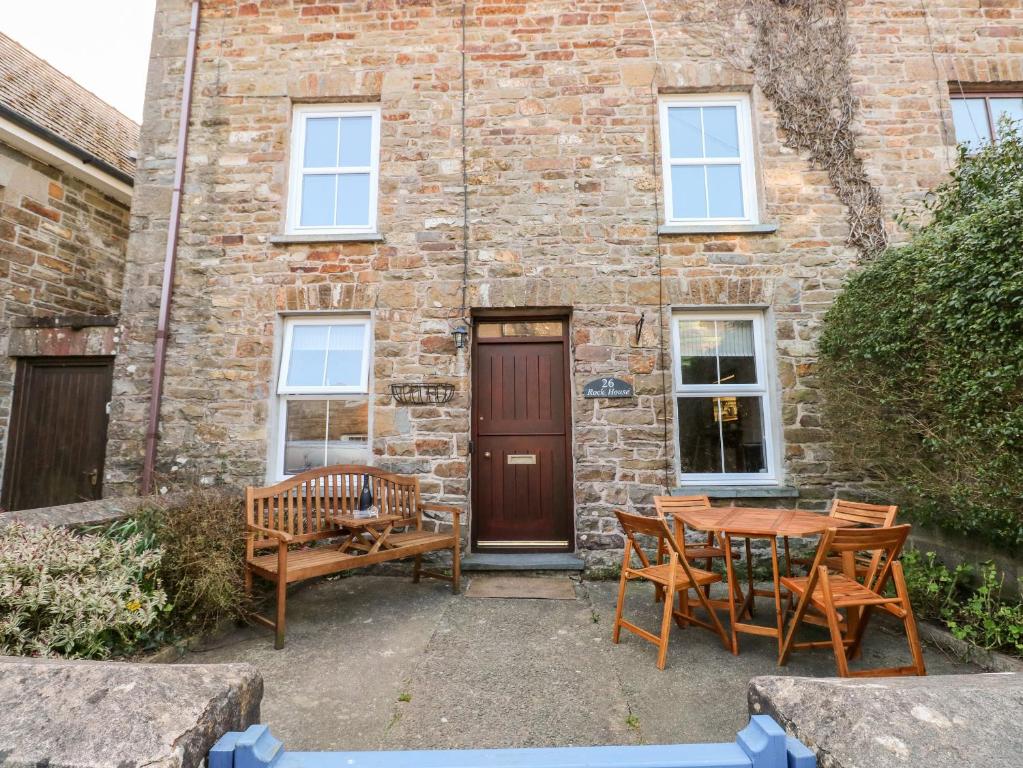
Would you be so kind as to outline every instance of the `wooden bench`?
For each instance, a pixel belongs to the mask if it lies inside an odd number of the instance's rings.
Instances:
[[[246,489],[247,531],[245,581],[246,591],[251,592],[254,574],[276,585],[276,619],[255,615],[253,620],[275,630],[275,649],[284,646],[287,584],[391,560],[414,557],[413,582],[418,582],[423,575],[449,580],[456,595],[460,586],[460,509],[454,506],[422,502],[418,478],[394,475],[371,466],[337,465],[303,472],[273,486]],[[392,516],[382,545],[367,538],[367,546],[352,545],[353,530],[343,527],[344,518],[353,516],[365,483],[368,478],[374,501],[382,516]],[[422,569],[422,553],[445,549],[452,550],[452,575]],[[450,513],[453,525],[451,532],[431,531],[424,529],[423,512]],[[323,541],[340,536],[345,537],[341,546]]]

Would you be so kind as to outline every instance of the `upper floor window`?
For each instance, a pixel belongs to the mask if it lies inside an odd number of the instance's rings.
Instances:
[[[290,180],[287,229],[290,234],[324,234],[367,233],[376,232],[377,198],[379,159],[380,107],[360,105],[301,105],[295,107],[292,136]]]
[[[692,96],[665,97],[660,104],[661,137],[666,223],[678,225],[697,224],[747,224],[758,223],[749,98],[741,95],[717,96],[706,95]]]
[[[975,151],[999,136],[1002,118],[1006,116],[1012,120],[1023,124],[1023,94],[1003,93],[985,93],[952,95],[951,101],[952,113],[957,143],[966,145],[968,151]]]
[[[763,313],[758,311],[732,311],[728,312],[678,312],[673,319],[674,371],[680,478],[681,482],[767,484],[775,481],[771,394],[769,383]]]

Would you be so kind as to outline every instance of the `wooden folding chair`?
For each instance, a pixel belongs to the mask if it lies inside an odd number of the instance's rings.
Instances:
[[[901,564],[898,559],[911,525],[858,529],[829,529],[822,538],[808,577],[782,577],[781,584],[799,599],[779,656],[779,665],[785,665],[793,648],[815,648],[831,646],[835,655],[839,675],[843,677],[862,677],[927,674]],[[903,621],[913,662],[911,666],[850,671],[847,665],[858,653],[870,614],[873,609],[883,610]],[[795,634],[811,607],[824,615],[830,635],[830,641],[794,643]],[[855,577],[830,571],[825,562],[832,552],[846,559],[847,570],[852,557],[861,552],[872,552],[871,565],[862,583]],[[850,618],[844,634],[839,610],[846,610]],[[890,579],[894,582],[896,596],[884,596]],[[856,622],[851,621],[854,613],[858,614]]]
[[[895,523],[899,507],[895,505],[877,505],[851,501],[835,498],[833,502],[828,516],[856,523],[863,527],[892,527]],[[787,577],[792,575],[791,567],[793,563],[809,567],[813,559],[803,558],[794,558],[790,556],[789,537],[784,537],[784,545]],[[865,576],[872,564],[870,558],[856,557],[856,570],[858,578]],[[824,563],[834,569],[842,568],[842,559],[829,555]]]
[[[658,646],[657,668],[664,670],[672,617],[682,628],[693,623],[718,633],[726,650],[731,650],[729,639],[702,587],[721,581],[721,575],[693,568],[687,560],[683,550],[663,519],[629,514],[616,511],[616,515],[626,535],[626,539],[612,639],[617,644],[623,627]],[[622,618],[626,584],[635,579],[648,580],[665,593],[660,634],[655,635]],[[668,563],[653,564],[636,537],[640,535],[662,539],[667,543]],[[694,591],[700,604],[708,614],[709,621],[698,620],[689,604],[689,590]],[[639,568],[632,567],[632,556],[635,552],[641,564]],[[678,593],[678,609],[672,607]]]
[[[724,558],[725,553],[723,544],[713,531],[708,531],[705,545],[691,544],[686,540],[685,529],[674,517],[674,512],[687,509],[703,509],[712,507],[707,495],[691,495],[689,496],[657,496],[653,498],[657,515],[668,523],[669,529],[673,527],[679,541],[683,544],[686,558],[691,561],[703,560],[704,569],[710,571],[713,567],[713,559]],[[663,563],[668,554],[667,545],[664,540],[659,540],[656,563]],[[737,584],[728,586],[734,591],[740,606],[746,602],[744,596]],[[747,566],[749,581],[752,585],[752,559],[747,541]],[[663,599],[663,590],[657,590],[656,601]],[[739,559],[739,552],[733,552],[732,559]],[[704,589],[705,594],[709,597],[710,590],[709,586]]]

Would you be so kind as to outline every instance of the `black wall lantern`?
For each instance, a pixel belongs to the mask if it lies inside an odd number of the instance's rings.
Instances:
[[[454,339],[456,350],[466,349],[469,333],[466,327],[462,326],[459,326],[452,331],[452,335]]]

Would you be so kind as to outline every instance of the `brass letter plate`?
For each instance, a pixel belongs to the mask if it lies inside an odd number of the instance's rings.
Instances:
[[[507,454],[507,464],[512,465],[536,465],[536,454]]]

